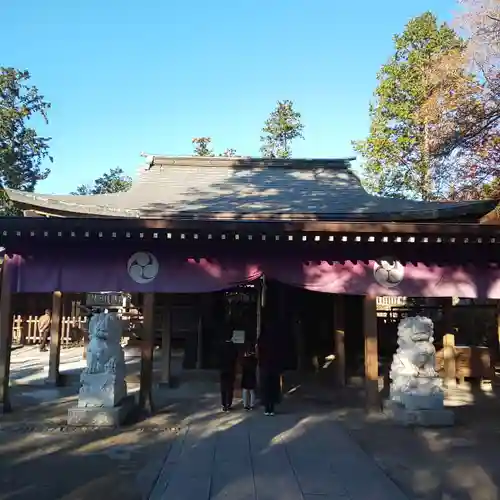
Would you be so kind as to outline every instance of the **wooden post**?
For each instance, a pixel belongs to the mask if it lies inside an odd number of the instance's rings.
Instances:
[[[2,267],[1,274],[0,316],[0,403],[3,413],[11,412],[11,406],[9,390],[10,364],[12,341],[12,318],[11,303],[12,299],[10,270],[8,264],[9,257],[5,255]]]
[[[334,295],[334,338],[336,383],[338,387],[345,387],[345,364],[346,366],[345,357],[345,299],[343,295]]]
[[[197,345],[196,362],[196,369],[201,369],[203,365],[203,325],[204,299],[203,295],[199,297],[198,308],[197,338]]]
[[[54,291],[52,297],[52,310],[50,330],[49,363],[48,376],[46,380],[46,383],[57,386],[63,385],[60,374],[60,356],[62,340],[62,311],[63,297],[61,291]]]
[[[256,308],[256,338],[258,342],[260,336],[261,330],[262,311],[264,295],[264,284],[262,278],[259,282],[257,295]]]
[[[300,374],[304,372],[304,360],[305,356],[304,351],[304,339],[302,330],[302,326],[299,315],[295,313],[292,320],[293,322],[292,326],[293,332],[293,336],[295,341],[297,370]]]
[[[171,296],[167,294],[163,310],[162,340],[160,385],[171,386],[171,338],[172,334],[171,323]]]
[[[497,346],[497,350],[495,358],[495,362],[496,362],[500,361],[500,301],[496,301],[496,320],[497,340],[498,344]]]
[[[262,329],[262,309],[264,305],[265,293],[265,286],[264,277],[262,276],[259,281],[256,305],[256,341],[255,346],[256,352],[258,349],[258,344],[260,336]],[[258,362],[256,370],[257,388],[257,392],[259,395],[260,386],[259,388],[260,380],[260,366]]]
[[[447,298],[444,304],[443,316],[444,324],[443,346],[444,368],[445,378],[444,380],[446,387],[455,387],[457,375],[456,370],[455,339],[453,328],[452,315],[452,308],[453,304],[451,298]]]
[[[496,337],[490,350],[490,363],[492,374],[492,382],[495,387],[498,387],[500,384],[500,377],[496,369],[500,367],[500,301],[497,300],[496,303],[495,317],[496,325]]]
[[[380,411],[380,406],[378,382],[378,348],[376,298],[365,296],[363,302],[363,325],[365,345],[365,358],[364,362],[365,366],[365,377],[366,405],[368,411]]]
[[[153,377],[153,361],[154,339],[154,293],[145,293],[143,296],[143,318],[144,316],[141,344],[141,361],[140,378],[139,401],[138,405],[140,412],[145,412],[151,414],[154,412],[154,408],[152,395]]]

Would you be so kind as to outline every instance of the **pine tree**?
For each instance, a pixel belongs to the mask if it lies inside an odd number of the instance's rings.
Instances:
[[[290,158],[292,153],[291,145],[294,139],[303,138],[304,126],[301,121],[301,114],[293,109],[293,102],[288,99],[283,101],[278,101],[276,107],[266,121],[262,131],[261,142],[262,144],[260,150],[263,156],[269,158]]]
[[[192,138],[192,142],[194,146],[194,156],[214,156],[214,152],[211,148],[211,137],[200,137],[198,138]]]
[[[375,101],[370,107],[371,126],[368,139],[354,143],[354,149],[365,158],[364,168],[367,187],[372,191],[381,195],[429,200],[435,198],[439,190],[439,173],[434,169],[435,165],[430,149],[430,129],[427,123],[421,119],[420,110],[427,101],[432,91],[432,83],[427,79],[428,69],[435,59],[448,53],[464,50],[465,44],[455,31],[445,24],[438,25],[436,17],[432,13],[428,12],[413,19],[407,24],[403,33],[394,37],[395,52],[387,64],[383,65],[378,75],[379,84],[375,92]]]

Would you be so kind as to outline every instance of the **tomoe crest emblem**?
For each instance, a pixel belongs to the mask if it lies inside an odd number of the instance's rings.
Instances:
[[[151,252],[144,251],[134,253],[128,260],[127,269],[129,275],[133,281],[139,284],[146,284],[152,282],[158,274],[159,270],[159,264],[157,259]]]
[[[373,273],[374,277],[378,284],[385,287],[390,288],[396,287],[403,281],[405,273],[405,269],[402,263],[393,258],[385,257],[374,262]]]

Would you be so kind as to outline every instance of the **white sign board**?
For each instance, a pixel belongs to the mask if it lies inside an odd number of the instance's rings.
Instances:
[[[244,344],[245,342],[245,331],[243,330],[233,330],[232,338],[232,342],[236,344]]]

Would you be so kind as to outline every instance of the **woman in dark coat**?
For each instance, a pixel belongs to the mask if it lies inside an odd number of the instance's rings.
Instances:
[[[258,342],[258,349],[257,353],[259,366],[261,399],[264,406],[265,415],[270,416],[274,416],[275,404],[279,402],[280,392],[280,380],[281,366],[279,352],[279,344],[275,329],[269,322],[266,326],[264,323]]]
[[[237,351],[235,346],[231,340],[226,340],[222,345],[220,353],[219,365],[220,373],[220,381],[221,403],[222,409],[225,413],[231,409],[233,401],[234,385],[236,370]]]

